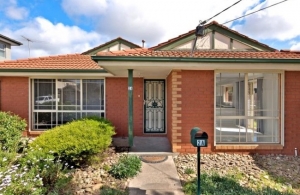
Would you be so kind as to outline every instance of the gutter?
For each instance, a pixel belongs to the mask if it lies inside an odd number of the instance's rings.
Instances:
[[[1,69],[0,67],[0,72],[39,72],[45,72],[50,73],[48,72],[55,73],[59,73],[63,72],[70,73],[109,73],[106,70],[102,69],[97,69],[93,70],[93,69],[88,70],[84,69],[85,70],[75,69]]]
[[[128,61],[149,62],[192,62],[197,63],[201,62],[210,63],[300,63],[300,58],[298,59],[269,59],[249,58],[194,58],[188,57],[184,58],[180,57],[146,57],[126,56],[91,56],[92,60],[96,62],[101,61]]]

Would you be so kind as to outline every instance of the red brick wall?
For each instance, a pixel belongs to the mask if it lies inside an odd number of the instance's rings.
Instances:
[[[276,154],[281,154],[294,155],[294,149],[297,148],[300,154],[300,142],[298,138],[300,136],[300,132],[298,129],[300,125],[300,76],[300,72],[291,71],[285,72],[285,92],[284,96],[285,98],[284,102],[285,106],[285,119],[284,123],[285,127],[284,132],[285,139],[284,140],[285,145],[283,149],[280,149],[280,146],[276,145],[272,146],[262,145],[259,149],[254,146],[255,149],[251,149],[251,145],[241,147],[237,146],[224,146],[223,149],[217,149],[213,146],[214,138],[214,71],[189,71],[183,70],[176,73],[180,76],[180,81],[182,84],[177,94],[181,94],[182,98],[177,98],[176,101],[181,103],[176,105],[181,107],[181,116],[175,119],[180,121],[181,135],[177,138],[181,141],[174,141],[172,137],[172,142],[179,146],[174,150],[177,152],[190,153],[195,153],[196,149],[190,143],[190,129],[196,126],[199,127],[204,131],[208,133],[209,138],[208,147],[206,148],[201,148],[201,151],[205,153],[213,153],[220,152],[246,154],[252,153],[269,154],[271,153]],[[168,103],[170,101],[173,106],[175,101],[169,96],[169,94],[173,93],[168,90]],[[167,82],[174,87],[173,81],[177,82],[178,80],[171,79],[170,75]],[[168,115],[168,123],[171,124],[175,120]],[[173,130],[168,128],[169,131],[175,131]]]
[[[112,121],[112,122],[116,128],[117,136],[128,136],[128,78],[106,78],[105,83],[106,81],[106,118]],[[135,136],[139,136],[143,134],[143,78],[134,78],[133,87],[133,119],[134,123],[133,127]]]
[[[210,152],[213,147],[214,125],[214,71],[193,71],[183,70],[181,73],[182,88],[181,93],[182,96],[181,101],[182,101],[181,108],[182,108],[181,115],[182,113],[181,120],[182,133],[181,137],[181,149],[178,150],[178,152],[196,152],[196,148],[191,145],[190,140],[190,130],[194,127],[199,127],[208,134],[209,138],[208,147],[200,149],[204,152]]]
[[[285,146],[283,150],[284,155],[285,154],[289,154],[293,155],[294,153],[294,149],[296,148],[298,149],[298,153],[300,156],[300,129],[299,131],[300,123],[300,71],[289,71],[285,72],[285,98],[284,103],[285,109],[284,124],[285,128],[284,132],[285,142]]]
[[[28,125],[29,117],[29,110],[28,112],[29,104],[29,85],[28,78],[26,77],[2,77],[0,78],[1,84],[1,110],[4,111],[9,111],[18,115],[26,120]]]

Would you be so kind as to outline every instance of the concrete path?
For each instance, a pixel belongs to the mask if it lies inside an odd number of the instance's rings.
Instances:
[[[140,173],[134,178],[129,181],[129,194],[132,195],[184,195],[178,174],[172,156],[168,156],[168,158],[166,161],[159,163],[146,163],[142,162],[142,168]]]

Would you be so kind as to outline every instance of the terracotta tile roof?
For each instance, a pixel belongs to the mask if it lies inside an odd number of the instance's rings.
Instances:
[[[68,55],[63,55],[51,56],[35,58],[22,59],[18,60],[0,61],[0,70],[3,69],[35,69],[33,70],[40,69],[48,69],[55,70],[55,69],[59,70],[63,69],[68,70],[100,70],[104,69],[102,68],[95,62],[91,59],[91,56],[87,55],[75,54],[72,54]]]
[[[110,41],[100,45],[84,52],[81,54],[87,54],[95,50],[100,49],[100,48],[110,44],[116,41],[120,40],[126,42],[126,43],[134,45],[136,48],[140,48],[142,47],[131,42],[120,37],[118,37]]]
[[[184,58],[204,58],[211,59],[220,58],[225,59],[223,58],[245,59],[300,59],[300,52],[281,52],[277,51],[273,52],[263,51],[238,51],[230,50],[232,51],[224,50],[198,50],[194,51],[193,56],[191,56],[191,51],[185,50],[165,50],[157,51],[150,49],[139,48],[141,49],[137,49],[125,50],[116,52],[112,51],[110,52],[98,52],[96,56],[117,56],[122,57],[120,56],[129,57],[161,57]]]
[[[280,50],[280,52],[285,52],[296,53],[300,54],[300,50]]]
[[[240,33],[225,26],[215,21],[213,21],[205,25],[205,28],[208,28],[210,26],[215,25],[227,30],[233,33],[258,44],[264,47],[266,47],[273,51],[276,51],[276,49],[272,48],[265,44],[258,42],[258,41],[251,38]],[[152,49],[155,50],[167,45],[168,45],[177,41],[185,37],[189,36],[193,34],[195,34],[195,30],[192,30],[188,32],[178,36],[178,37],[173,38],[165,42],[159,44],[148,49]]]

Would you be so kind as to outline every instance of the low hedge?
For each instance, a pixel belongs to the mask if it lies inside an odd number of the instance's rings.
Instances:
[[[58,158],[64,161],[69,164],[76,165],[80,165],[86,162],[89,158],[98,153],[102,152],[108,148],[112,141],[112,137],[115,133],[114,128],[108,120],[95,117],[87,118],[75,121],[56,127],[50,130],[45,132],[34,140],[28,147],[32,148],[36,150],[41,150],[46,153],[52,153]]]
[[[18,116],[12,113],[8,112],[0,112],[0,149],[4,151],[11,152],[16,152],[18,149],[19,143],[21,139],[22,135],[22,133],[25,129],[27,125],[26,121]]]

